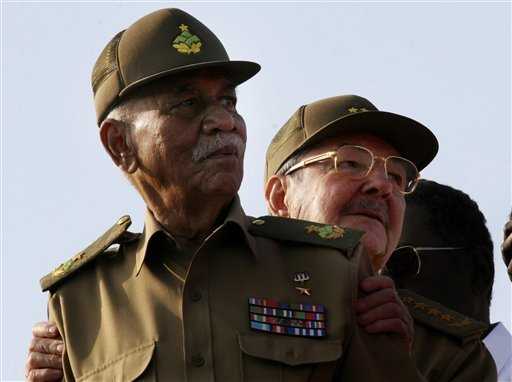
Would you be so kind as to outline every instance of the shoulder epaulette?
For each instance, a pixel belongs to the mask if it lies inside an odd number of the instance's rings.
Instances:
[[[450,309],[441,304],[408,290],[400,289],[398,293],[400,297],[409,310],[415,321],[448,335],[456,338],[463,344],[480,338],[482,334],[487,328],[487,324],[473,319]]]
[[[279,240],[297,242],[334,248],[344,250],[351,250],[358,244],[364,232],[334,225],[314,223],[309,221],[271,216],[264,216],[252,220],[249,228],[249,232],[256,236],[261,236]]]
[[[84,265],[88,263],[103,253],[109,253],[104,251],[112,245],[125,240],[120,239],[130,233],[126,231],[131,224],[131,219],[127,214],[118,220],[115,224],[96,240],[85,249],[81,251],[70,259],[60,265],[53,271],[39,280],[43,291],[49,290],[56,284],[74,273]]]

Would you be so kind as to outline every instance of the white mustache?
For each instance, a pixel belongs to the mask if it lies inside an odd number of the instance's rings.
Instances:
[[[235,150],[238,157],[242,156],[245,150],[245,144],[243,140],[239,135],[230,133],[220,133],[220,132],[212,136],[206,135],[201,135],[197,144],[192,153],[192,161],[197,162],[205,159],[209,156],[217,151],[227,148],[232,148]]]

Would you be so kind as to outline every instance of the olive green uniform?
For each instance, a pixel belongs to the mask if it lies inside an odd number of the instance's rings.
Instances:
[[[64,371],[67,380],[100,381],[152,380],[173,381],[305,381],[330,380],[334,367],[338,365],[342,381],[406,381],[421,380],[401,340],[393,335],[367,335],[356,323],[352,305],[357,296],[357,285],[367,258],[359,244],[360,232],[302,221],[268,217],[252,220],[246,217],[236,199],[224,221],[205,241],[193,257],[178,251],[175,243],[148,212],[144,234],[137,235],[124,232],[130,223],[127,216],[89,247],[42,280],[43,288],[51,291],[49,306],[50,319],[56,322],[65,342]],[[306,311],[314,305],[322,316],[297,321],[323,322],[324,336],[309,336],[323,332],[306,330],[298,335],[287,335],[252,329],[252,314],[276,316],[251,303],[251,299],[276,301],[298,311]],[[281,318],[280,324],[291,325],[292,320]],[[116,242],[120,244],[119,249],[107,247]]]
[[[415,329],[413,352],[419,371],[430,381],[442,382],[449,381],[497,381],[496,365],[491,355],[480,339],[487,328],[487,325],[456,312],[438,303],[416,294],[408,290],[399,290],[399,295],[414,319]]]
[[[389,143],[403,156],[414,164],[419,172],[432,161],[438,150],[438,142],[433,133],[424,125],[407,117],[377,109],[371,102],[362,97],[354,95],[343,95],[316,101],[299,107],[274,136],[267,150],[265,172],[265,180],[278,173],[289,159],[314,146],[325,139],[345,133],[362,133],[374,135]],[[401,291],[402,298],[414,319],[415,333],[413,353],[418,369],[426,379],[433,382],[452,381],[465,381],[469,382],[484,381],[496,381],[496,368],[491,356],[479,339],[480,334],[484,331],[485,326],[449,310],[420,296],[414,295],[407,291]],[[386,351],[394,351],[391,347]]]

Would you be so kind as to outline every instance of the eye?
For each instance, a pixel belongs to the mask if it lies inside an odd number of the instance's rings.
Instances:
[[[171,105],[170,105],[169,109],[171,113],[174,113],[182,111],[187,111],[193,109],[198,103],[198,101],[196,97],[191,97],[180,100],[176,100],[176,102]]]
[[[176,99],[171,103],[169,104],[168,111],[169,115],[184,116],[192,116],[196,114],[198,110],[200,101],[198,97],[189,95],[188,97],[186,96]]]
[[[176,106],[181,107],[191,107],[197,104],[197,99],[195,98],[189,98],[182,101]]]
[[[224,96],[221,98],[221,102],[228,110],[235,111],[236,109],[237,98],[234,96],[230,96]]]
[[[355,171],[363,171],[365,168],[364,164],[354,160],[350,160],[346,159],[347,160],[342,160],[339,165],[340,170]]]
[[[393,182],[394,183],[399,186],[403,186],[405,177],[403,176],[399,173],[390,171],[388,174],[389,177]]]
[[[357,168],[359,166],[358,162],[350,160],[345,160],[341,162],[341,167],[352,168]]]

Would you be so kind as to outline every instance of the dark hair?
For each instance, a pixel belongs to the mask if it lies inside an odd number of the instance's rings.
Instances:
[[[490,304],[494,277],[493,243],[486,225],[486,219],[474,201],[465,193],[449,186],[440,184],[433,181],[421,179],[414,192],[406,196],[407,205],[413,204],[428,211],[430,218],[426,223],[448,246],[462,246],[467,248],[472,260],[472,283],[476,294],[486,293]]]

